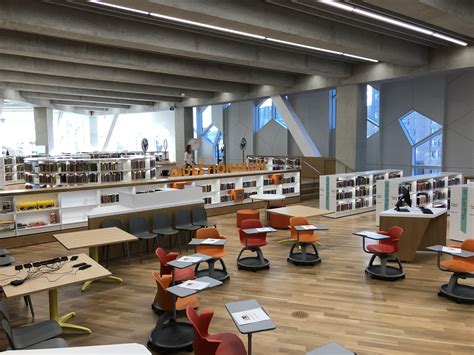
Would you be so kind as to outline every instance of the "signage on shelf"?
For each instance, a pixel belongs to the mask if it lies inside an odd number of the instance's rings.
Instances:
[[[197,164],[190,167],[183,167],[181,168],[177,166],[170,169],[170,176],[173,177],[180,176],[201,175],[205,175],[220,174],[241,172],[252,171],[258,171],[267,170],[266,164],[262,163],[238,163],[236,164]]]

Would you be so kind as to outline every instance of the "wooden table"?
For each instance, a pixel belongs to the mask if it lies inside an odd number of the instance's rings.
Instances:
[[[286,196],[281,194],[265,194],[261,193],[263,194],[256,194],[248,196],[252,199],[252,207],[253,205],[254,200],[259,200],[266,201],[266,209],[268,209],[269,203],[272,201],[279,201],[277,200],[284,201],[286,198]]]
[[[434,214],[423,214],[419,208],[411,208],[409,212],[398,212],[393,209],[388,210],[380,213],[380,230],[387,231],[393,226],[398,226],[404,229],[404,233],[400,241],[400,248],[397,254],[400,260],[410,262],[414,260],[417,252],[424,250],[429,246],[440,244],[441,245],[446,245],[447,229],[447,210],[443,208],[431,208]]]
[[[17,286],[10,285],[10,281],[27,278],[29,271],[25,268],[19,271],[15,270],[15,266],[2,268],[2,275],[12,275],[8,278],[3,277],[0,283],[7,298],[18,297],[29,295],[33,293],[45,291],[49,291],[49,299],[50,319],[57,321],[62,328],[81,331],[87,333],[91,333],[90,329],[82,326],[66,323],[69,319],[75,316],[75,312],[70,312],[62,316],[58,316],[58,296],[57,289],[61,287],[98,279],[109,276],[110,272],[85,254],[79,254],[77,260],[73,261],[66,261],[60,269],[40,277],[27,280],[21,285]],[[83,262],[92,266],[84,270],[79,270],[72,266]],[[30,272],[38,268],[32,267]]]
[[[294,216],[307,217],[324,215],[334,213],[333,211],[325,210],[307,206],[301,205],[291,205],[291,206],[273,209],[271,209],[271,213],[276,213],[288,216]]]
[[[68,250],[83,248],[89,248],[89,255],[94,261],[98,262],[99,258],[98,251],[98,247],[137,241],[138,238],[116,227],[107,228],[90,230],[75,232],[56,234],[52,235]],[[91,285],[94,280],[90,280],[85,282],[80,290],[85,291]],[[120,282],[123,282],[122,278],[108,274],[107,278]]]

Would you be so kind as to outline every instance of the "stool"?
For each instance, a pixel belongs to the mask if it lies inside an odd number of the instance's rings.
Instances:
[[[243,220],[252,219],[259,219],[259,213],[257,210],[249,209],[243,209],[245,210],[241,210],[237,211],[236,216],[236,221],[237,227],[241,227],[241,224]]]
[[[269,211],[267,213],[268,221],[269,225],[274,228],[279,229],[288,229],[290,224],[290,216],[280,214]]]

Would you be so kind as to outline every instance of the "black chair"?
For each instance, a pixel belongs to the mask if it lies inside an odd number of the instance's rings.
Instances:
[[[15,263],[15,258],[10,255],[9,256],[9,251],[6,249],[1,249],[4,254],[4,256],[0,256],[0,268],[3,267],[13,266]],[[24,299],[25,305],[30,308],[30,311],[32,315],[33,321],[35,317],[35,314],[31,296],[28,295],[23,297]],[[0,285],[0,293],[3,293],[3,289]]]
[[[192,239],[193,235],[195,231],[201,228],[202,227],[192,224],[190,211],[184,210],[179,210],[175,212],[175,229],[176,229],[180,231],[187,231],[189,236],[189,239]],[[186,242],[186,249],[187,251],[187,246],[188,242]]]
[[[101,228],[107,228],[116,227],[122,230],[125,230],[122,223],[119,219],[109,219],[111,220],[106,220],[101,223]],[[122,243],[122,247],[123,257],[127,257],[129,265],[131,262],[129,243]],[[109,249],[110,245],[107,245],[103,247],[103,253],[104,251],[103,259],[105,262],[106,268],[108,268],[109,254]]]
[[[207,215],[206,209],[203,207],[196,207],[192,208],[192,224],[201,227],[216,227],[216,223],[209,221]]]
[[[181,247],[179,237],[179,231],[171,227],[171,220],[169,215],[165,213],[153,215],[153,227],[152,232],[158,235],[163,237],[168,236],[170,237],[170,249],[171,245],[172,236],[176,236],[175,241],[175,246],[177,242],[181,252]]]
[[[139,239],[139,248],[140,262],[142,262],[142,250],[141,246],[142,242],[146,242],[147,255],[148,253],[148,240],[153,239],[153,248],[157,239],[157,234],[148,231],[148,225],[147,221],[145,217],[137,216],[132,216],[129,220],[129,232],[135,236]]]
[[[0,302],[0,314],[3,316],[2,325],[9,342],[12,349],[22,349],[29,348],[56,337],[62,334],[63,332],[58,322],[51,320],[42,321],[28,326],[22,327],[12,328],[10,321],[9,313],[5,302]],[[59,348],[64,346],[55,346]]]

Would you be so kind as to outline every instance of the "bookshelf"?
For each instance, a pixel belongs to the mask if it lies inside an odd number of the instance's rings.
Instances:
[[[16,184],[20,184],[24,182],[24,158],[19,156],[7,156],[3,157],[0,157],[0,189],[2,189],[7,185]]]
[[[450,207],[449,238],[453,240],[462,242],[470,238],[474,235],[474,183],[469,183],[467,184],[451,186]]]

